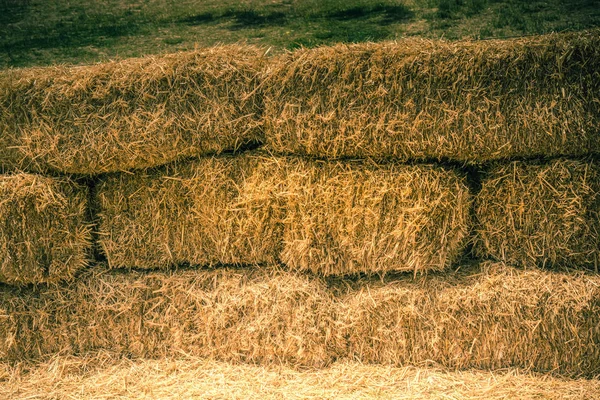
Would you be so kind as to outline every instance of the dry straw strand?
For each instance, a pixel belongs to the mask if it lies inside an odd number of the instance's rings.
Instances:
[[[87,188],[66,179],[59,179],[30,174],[23,173],[12,175],[0,175],[0,281],[17,284],[52,282],[71,279],[77,271],[86,266],[89,260],[91,245],[91,229],[87,219]]]
[[[479,223],[477,231],[479,244],[476,248],[480,257],[490,257],[520,266],[532,265],[598,269],[600,258],[600,168],[596,162],[591,162],[559,159],[545,164],[532,164],[517,162],[495,167],[484,182],[476,201],[476,213]]]
[[[422,159],[450,159],[468,162],[484,162],[489,160],[522,157],[567,155],[572,156],[596,153],[600,150],[599,126],[600,120],[600,30],[505,40],[449,42],[439,40],[405,39],[395,42],[354,44],[298,50],[279,59],[266,81],[264,122],[267,145],[272,152],[302,154],[328,158],[365,157],[405,160]]]
[[[264,62],[262,49],[250,46],[230,45],[180,53],[86,66],[36,68],[6,71],[0,74],[0,165],[4,170],[20,169],[38,171],[54,171],[77,174],[93,174],[157,166],[186,157],[237,149],[246,143],[263,140],[259,119],[262,107],[260,96],[256,95]]]
[[[102,181],[97,190],[100,209],[100,224],[99,233],[100,243],[111,267],[165,268],[174,265],[259,264],[276,262],[280,251],[282,237],[284,166],[279,160],[254,153],[248,153],[238,156],[222,156],[205,158],[180,164],[174,164],[155,171],[135,174],[115,174]]]
[[[453,171],[429,166],[412,166],[363,164],[347,162],[325,162],[296,159],[288,173],[286,213],[282,259],[291,269],[306,270],[325,275],[340,275],[356,273],[378,273],[392,271],[404,271],[421,272],[444,269],[458,261],[466,244],[470,227],[470,212],[471,198],[463,177]]]

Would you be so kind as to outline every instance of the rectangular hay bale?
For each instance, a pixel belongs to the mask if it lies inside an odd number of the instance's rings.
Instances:
[[[454,369],[475,368],[481,369],[520,368],[545,373],[549,372],[577,377],[597,377],[600,372],[600,276],[580,273],[557,273],[537,269],[523,270],[500,264],[487,263],[480,268],[466,268],[454,274],[434,275],[413,279],[403,278],[394,282],[368,281],[346,283],[352,288],[342,295],[338,312],[341,330],[337,332],[342,341],[337,347],[346,348],[346,357],[366,363],[380,363],[400,366],[408,364],[419,365],[435,364]]]
[[[87,212],[88,198],[88,188],[65,178],[54,178],[22,173],[13,175],[0,175],[0,282],[19,284],[53,282],[72,279],[75,273],[86,266],[91,255],[91,230]]]
[[[47,170],[76,174],[94,174],[152,167],[183,158],[237,149],[245,144],[262,140],[259,117],[263,101],[256,93],[264,63],[263,50],[256,47],[230,45],[174,54],[133,59],[87,66],[30,68],[5,71],[0,74],[0,168],[7,171],[16,169],[43,172]]]
[[[99,350],[134,358],[162,358],[179,354],[235,362],[286,364],[319,367],[332,361],[327,347],[332,335],[332,303],[322,283],[297,275],[267,270],[227,269],[171,272],[167,273],[111,271],[98,267],[68,286],[50,286],[31,289],[0,288],[0,360],[9,361],[44,358],[53,354],[80,355]]]
[[[283,57],[276,63],[265,84],[265,102],[264,125],[267,147],[274,153],[292,153],[327,158],[364,158],[409,160],[418,159],[448,159],[469,162],[484,162],[488,160],[535,156],[582,155],[600,152],[600,30],[503,40],[450,42],[411,38],[395,42],[354,44],[298,50]]]
[[[180,264],[205,265],[228,264],[256,264],[276,262],[280,251],[282,234],[283,204],[280,188],[284,181],[282,164],[276,159],[249,153],[238,156],[222,156],[205,158],[180,164],[175,164],[153,171],[134,174],[116,174],[107,178],[98,185],[97,192],[100,210],[99,241],[111,267],[162,268]]]
[[[482,184],[482,189],[476,198],[476,215],[478,220],[476,253],[483,258],[489,257],[519,266],[530,265],[598,269],[600,262],[600,165],[596,162],[558,159],[545,164],[532,164],[520,162],[496,166]]]
[[[287,184],[287,212],[284,225],[284,246],[281,258],[292,270],[306,270],[325,275],[337,275],[394,271],[422,272],[443,269],[458,261],[466,244],[470,227],[470,194],[464,178],[453,171],[431,166],[376,165],[345,162],[323,162],[297,159],[289,169]]]

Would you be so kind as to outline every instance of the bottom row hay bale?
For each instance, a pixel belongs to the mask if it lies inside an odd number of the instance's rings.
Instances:
[[[281,171],[282,166],[276,160],[254,155],[243,155],[206,158],[182,164],[175,164],[147,173],[113,175],[102,181],[98,187],[99,206],[101,210],[99,236],[101,245],[111,267],[163,268],[179,264],[207,265],[220,264],[255,264],[276,262],[281,247],[283,208],[280,188],[284,181]]]
[[[325,275],[338,275],[395,271],[425,272],[445,269],[459,260],[465,246],[470,227],[470,195],[464,179],[455,172],[431,166],[372,165],[346,162],[327,162],[298,160],[288,176],[288,190],[282,261],[294,270],[306,270]]]
[[[186,354],[236,362],[263,363],[286,362],[295,365],[321,366],[331,360],[327,346],[331,333],[331,302],[320,283],[293,274],[224,269],[209,271],[186,271],[170,273],[155,273],[92,271],[70,286],[41,288],[37,290],[3,287],[0,297],[0,358],[4,360],[35,358],[54,353],[78,354],[101,349],[119,353],[131,357],[165,357],[177,354]]]
[[[482,185],[482,189],[477,197],[476,214],[479,221],[478,235],[480,244],[476,247],[480,257],[489,257],[519,266],[534,265],[598,269],[600,262],[600,163],[559,159],[546,164],[534,164],[516,162],[494,168]]]
[[[72,278],[76,272],[86,266],[91,249],[91,230],[87,219],[87,188],[68,180],[22,173],[13,175],[0,175],[0,282],[23,284],[59,281]]]
[[[172,166],[147,174],[110,176],[98,186],[101,211],[100,242],[111,267],[159,268],[184,263],[199,265],[272,263],[281,260],[293,270],[308,270],[325,275],[371,272],[441,270],[456,262],[463,251],[470,226],[470,195],[463,179],[455,172],[429,166],[365,165],[358,163],[324,162],[261,156],[254,154],[235,157],[215,157]]]
[[[0,287],[0,360],[9,362],[44,358],[52,354],[84,354],[91,351],[105,350],[129,357],[161,357],[184,354],[234,362],[289,365],[295,367],[322,367],[336,360],[350,360],[399,366],[436,364],[451,368],[477,368],[492,369],[516,367],[571,376],[595,377],[600,373],[600,276],[517,269],[499,263],[465,268],[453,275],[387,276],[384,280],[366,279],[352,280],[315,278],[282,271],[228,269],[151,273],[111,271],[86,272],[82,279],[70,285],[30,288]]]
[[[600,379],[567,379],[512,369],[497,371],[450,371],[438,368],[393,367],[344,361],[334,363],[331,367],[315,370],[295,370],[280,365],[271,367],[235,364],[180,355],[158,360],[138,360],[120,359],[114,355],[102,352],[78,357],[56,357],[39,365],[20,363],[16,365],[0,364],[0,398],[36,399],[41,398],[57,399],[70,398],[76,393],[78,399],[191,399],[382,399],[485,399],[489,400],[524,399],[600,399]]]

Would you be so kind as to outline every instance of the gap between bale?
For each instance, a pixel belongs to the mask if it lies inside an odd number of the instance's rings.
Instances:
[[[0,282],[19,284],[41,283],[72,279],[76,272],[85,267],[89,260],[92,245],[91,230],[87,217],[87,192],[86,188],[66,178],[58,179],[23,173],[12,175],[0,175]]]
[[[600,259],[600,168],[597,161],[555,160],[545,164],[530,164],[519,162],[497,166],[491,170],[476,199],[477,229],[478,243],[476,250],[479,257],[490,257],[520,266],[535,265],[546,267],[590,268],[598,271]]]
[[[164,268],[174,265],[259,264],[277,262],[283,234],[282,222],[284,211],[283,197],[285,181],[284,161],[254,153],[247,153],[239,156],[224,156],[204,158],[183,164],[173,164],[153,171],[134,174],[117,174],[107,177],[98,184],[97,190],[100,210],[99,241],[111,267]]]
[[[404,39],[397,42],[344,45],[298,50],[276,60],[265,84],[265,103],[264,122],[267,147],[274,153],[306,155],[328,158],[391,158],[403,161],[417,159],[449,159],[472,163],[523,157],[579,156],[600,152],[600,135],[597,127],[600,123],[600,30],[586,32],[557,34],[510,40],[450,42],[419,39]]]
[[[470,210],[471,198],[464,177],[454,171],[426,165],[413,166],[364,164],[353,162],[326,162],[295,159],[291,164],[288,174],[284,245],[281,260],[292,269],[306,270],[325,275],[339,275],[359,273],[383,273],[391,271],[404,271],[423,272],[447,268],[459,260],[467,243],[471,220]]]
[[[257,47],[229,45],[188,52],[77,67],[55,67],[12,70],[0,73],[0,169],[9,170],[19,169],[37,172],[55,171],[63,173],[95,175],[99,173],[153,167],[186,157],[237,149],[250,142],[262,141],[261,122],[262,98],[257,93],[264,64],[263,50]]]

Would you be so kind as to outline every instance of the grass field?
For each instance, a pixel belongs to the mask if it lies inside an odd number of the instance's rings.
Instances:
[[[130,0],[100,0],[92,2],[81,0],[0,0],[0,69],[61,63],[76,64],[185,50],[222,43],[247,42],[272,47],[274,51],[342,42],[376,41],[411,36],[454,39],[465,38],[500,38],[569,30],[577,30],[600,26],[600,0],[371,0]]]

